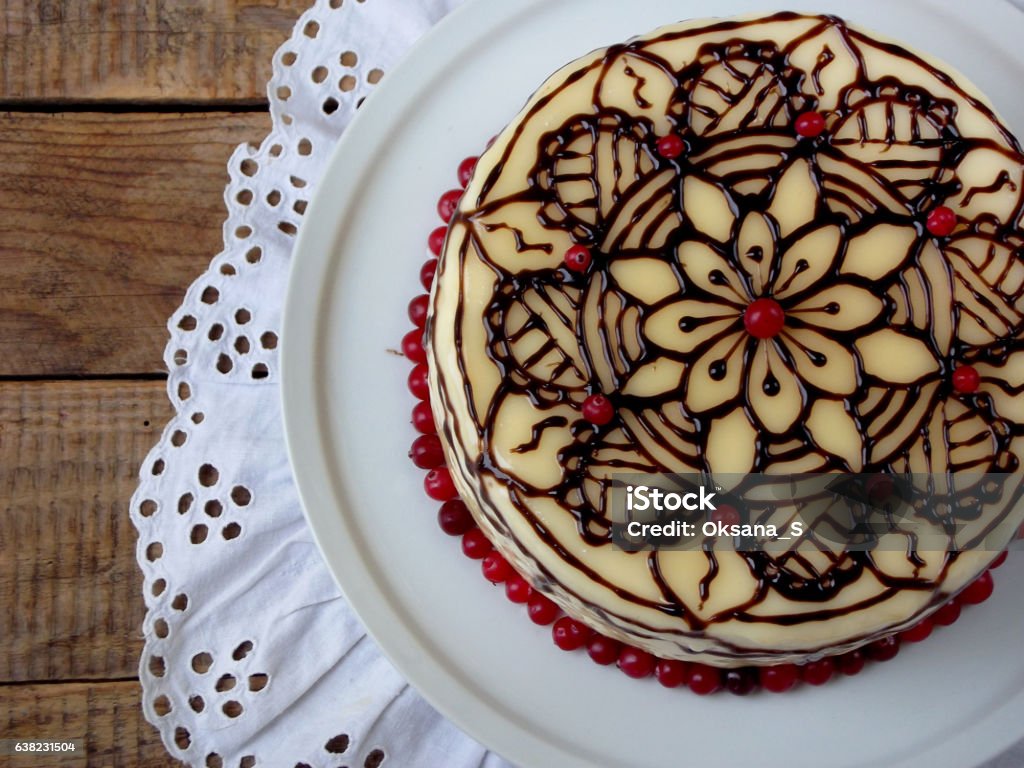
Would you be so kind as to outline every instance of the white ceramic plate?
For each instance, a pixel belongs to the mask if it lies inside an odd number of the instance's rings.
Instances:
[[[521,608],[506,602],[435,524],[436,505],[424,497],[419,473],[405,458],[414,434],[407,415],[414,402],[404,386],[409,364],[391,353],[407,330],[406,304],[416,294],[427,234],[438,224],[433,205],[441,192],[455,185],[455,167],[508,121],[540,82],[562,64],[593,49],[680,19],[780,8],[832,12],[946,58],[980,85],[1019,134],[1024,132],[1024,65],[1018,42],[1024,38],[1024,14],[1002,0],[947,3],[940,0],[729,0],[713,3],[696,0],[503,0],[479,0],[445,19],[382,84],[340,142],[302,226],[288,295],[282,348],[284,408],[290,453],[305,509],[328,564],[350,601],[386,654],[433,704],[472,735],[517,763],[538,766],[758,766],[902,767],[975,766],[1024,736],[1024,655],[1017,652],[1024,633],[1024,558],[1015,557],[998,573],[996,597],[920,646],[906,649],[895,663],[871,666],[858,677],[785,695],[698,697],[596,666],[582,654],[561,654],[551,643],[549,631],[531,625]]]

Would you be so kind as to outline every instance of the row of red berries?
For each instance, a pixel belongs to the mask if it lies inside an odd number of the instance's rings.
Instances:
[[[404,337],[401,349],[414,366],[408,378],[408,388],[417,401],[411,414],[414,427],[420,434],[414,441],[408,454],[416,467],[427,470],[423,487],[428,497],[441,503],[437,518],[439,526],[449,536],[460,537],[463,554],[481,562],[482,575],[494,584],[503,584],[506,596],[513,603],[526,605],[528,617],[537,625],[551,626],[553,643],[565,652],[584,649],[595,663],[602,665],[616,664],[625,675],[637,679],[653,676],[666,688],[686,687],[702,696],[722,689],[744,696],[759,687],[772,692],[785,692],[801,681],[811,685],[823,685],[836,674],[857,675],[868,660],[887,661],[896,655],[902,642],[918,642],[928,637],[935,627],[955,623],[963,605],[980,603],[991,595],[994,583],[988,571],[937,612],[905,632],[873,642],[861,649],[802,665],[784,664],[760,668],[720,669],[702,664],[659,658],[596,632],[581,622],[563,614],[556,604],[538,592],[495,550],[459,496],[447,466],[429,402],[428,372],[422,338],[430,299],[426,293],[411,300],[407,311],[414,328]],[[583,417],[599,427],[614,419],[614,408],[606,396],[596,393],[583,402]],[[443,221],[450,221],[462,190],[453,190],[440,197],[437,210]],[[439,256],[447,230],[442,225],[431,233],[427,244],[434,255]],[[421,282],[429,292],[438,262],[434,257],[421,268]],[[459,181],[465,187],[477,158],[468,158],[459,167]],[[1004,552],[990,567],[996,568],[1007,558]]]

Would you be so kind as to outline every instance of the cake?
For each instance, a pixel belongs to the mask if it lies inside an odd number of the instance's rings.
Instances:
[[[943,63],[833,17],[778,13],[677,24],[586,55],[552,74],[480,158],[450,222],[431,296],[425,336],[431,403],[452,481],[488,540],[537,591],[596,632],[658,656],[724,667],[804,662],[849,651],[914,626],[982,574],[1019,525],[1020,459],[1024,452],[1024,263],[1024,158],[1021,147],[977,88]],[[807,535],[772,547],[624,548],[614,541],[611,508],[616,477],[623,474],[785,477],[802,474],[1005,478],[972,494],[975,514],[929,549],[894,525],[903,546],[836,550]],[[750,513],[725,506],[735,522],[751,523]]]

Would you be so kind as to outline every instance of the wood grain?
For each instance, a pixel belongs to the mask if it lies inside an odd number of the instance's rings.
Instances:
[[[162,382],[0,382],[0,638],[0,683],[49,680],[135,677],[142,644],[140,627],[144,611],[140,573],[135,560],[135,531],[128,514],[128,501],[137,484],[138,467],[172,412]]]
[[[0,5],[0,102],[53,104],[88,101],[265,103],[272,54],[288,37],[296,19],[311,3],[307,0],[220,0],[216,2],[156,0],[35,0],[7,0]]]
[[[162,352],[167,339],[166,320],[179,303],[189,283],[202,272],[222,246],[222,226],[226,211],[223,199],[227,160],[237,144],[261,139],[271,127],[267,113],[218,113],[188,114],[104,114],[100,113],[0,114],[0,318],[0,376],[41,376],[163,372]]]
[[[2,765],[14,768],[39,768],[45,764],[61,768],[97,767],[110,768],[160,768],[183,765],[167,754],[155,729],[144,720],[140,705],[141,688],[137,680],[117,682],[13,685],[0,687],[0,734],[5,738],[46,739],[83,739],[85,752],[68,753],[60,758],[49,756],[42,762],[38,756],[4,757]]]

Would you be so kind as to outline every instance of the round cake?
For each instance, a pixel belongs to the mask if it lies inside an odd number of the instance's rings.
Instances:
[[[1020,146],[979,91],[944,63],[831,17],[780,13],[673,25],[580,58],[552,75],[482,155],[450,225],[434,284],[426,333],[432,404],[453,480],[479,526],[503,556],[542,593],[594,630],[667,659],[696,660],[721,667],[803,661],[846,651],[914,625],[975,579],[1019,525],[1019,459],[1024,453],[1024,229],[1024,159]],[[612,497],[617,475],[788,476],[813,473],[945,477],[1001,475],[1012,479],[985,497],[983,512],[928,548],[894,526],[902,545],[844,550],[801,535],[777,549],[718,546],[630,550],[613,541]]]

